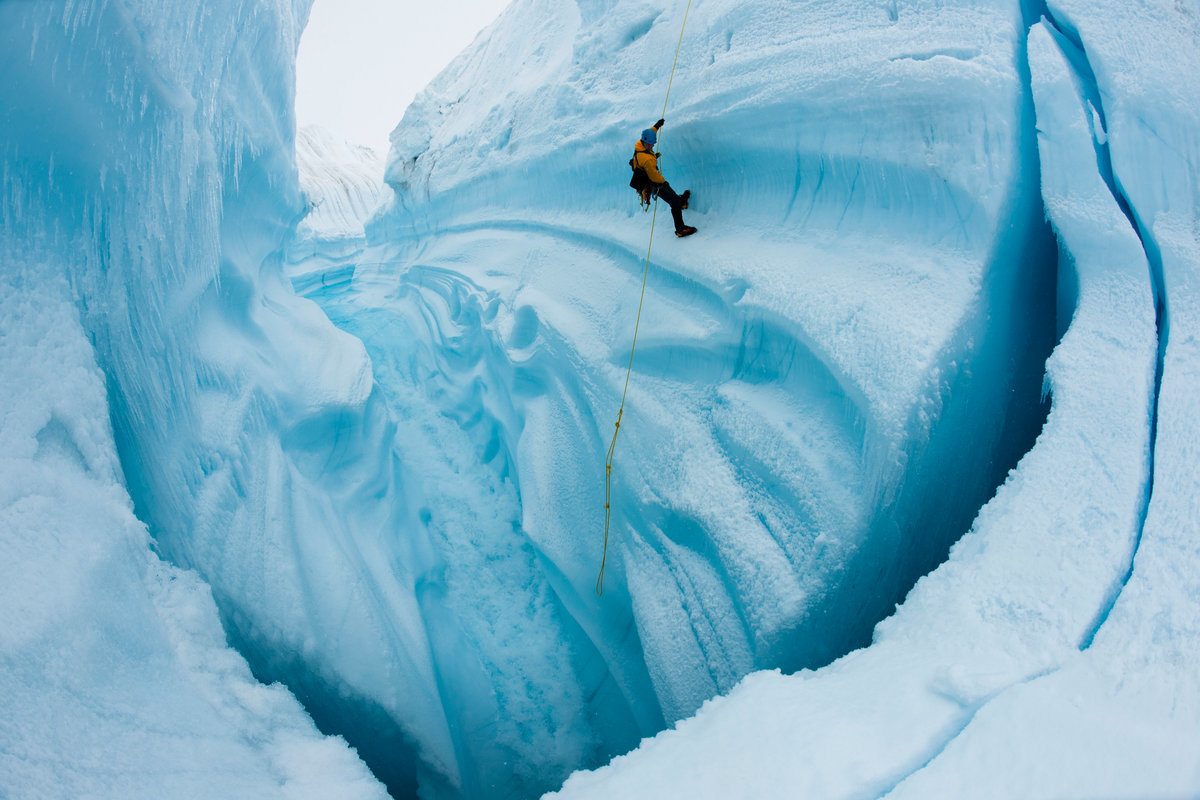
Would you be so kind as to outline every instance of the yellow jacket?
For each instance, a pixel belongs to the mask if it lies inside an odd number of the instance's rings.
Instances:
[[[651,182],[658,184],[663,184],[667,182],[657,167],[657,156],[644,142],[639,139],[635,146],[635,162],[637,166],[645,171]]]

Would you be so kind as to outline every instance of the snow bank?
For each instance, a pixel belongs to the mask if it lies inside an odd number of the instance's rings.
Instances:
[[[0,617],[0,793],[7,797],[384,797],[384,790],[342,740],[323,737],[290,692],[255,682],[245,660],[228,648],[210,589],[194,575],[164,563],[154,551],[185,565],[201,550],[218,482],[233,477],[227,453],[258,419],[253,393],[294,409],[354,401],[356,371],[314,362],[312,349],[275,351],[288,362],[242,374],[222,369],[232,353],[277,336],[295,344],[301,330],[347,346],[313,305],[296,300],[278,278],[260,282],[260,270],[300,207],[291,163],[290,68],[305,4],[0,3],[0,278]],[[289,313],[274,331],[261,323],[282,305]],[[309,396],[307,385],[348,387]],[[134,510],[152,523],[155,545]]]

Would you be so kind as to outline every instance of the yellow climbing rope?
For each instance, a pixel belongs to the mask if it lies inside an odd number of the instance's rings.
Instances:
[[[604,539],[601,563],[595,589],[597,596],[602,596],[611,514],[611,487],[612,465],[617,438],[620,429],[627,392],[629,384],[646,288],[657,211],[658,199],[656,195],[644,268],[641,292],[625,381],[612,439],[607,452],[605,468]],[[688,0],[677,46],[662,112],[660,117],[665,117],[671,89],[692,0]],[[661,133],[659,143],[661,152]]]

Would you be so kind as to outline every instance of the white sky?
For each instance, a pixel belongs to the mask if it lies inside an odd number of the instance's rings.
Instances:
[[[318,124],[351,141],[372,147],[386,155],[389,135],[416,94],[508,6],[509,0],[315,0],[299,49],[297,68],[297,115],[299,125]]]

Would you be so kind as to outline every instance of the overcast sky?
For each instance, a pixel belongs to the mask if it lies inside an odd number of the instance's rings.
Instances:
[[[386,155],[388,133],[396,126],[413,97],[507,6],[510,0],[316,0],[300,45],[297,68],[297,113],[299,125],[318,124],[351,141],[372,146]]]

